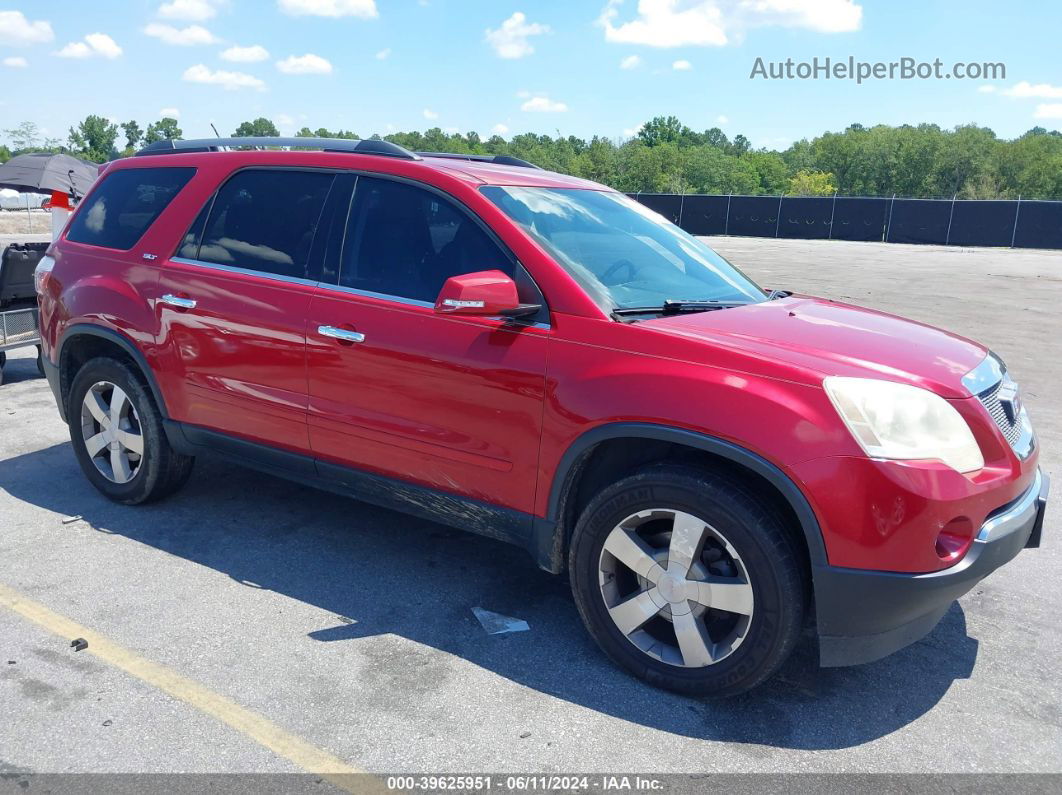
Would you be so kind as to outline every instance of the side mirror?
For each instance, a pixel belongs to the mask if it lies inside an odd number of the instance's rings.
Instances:
[[[460,275],[449,278],[441,289],[434,307],[435,313],[465,315],[520,317],[536,314],[542,307],[537,304],[520,304],[518,296],[517,285],[512,278],[497,269]]]

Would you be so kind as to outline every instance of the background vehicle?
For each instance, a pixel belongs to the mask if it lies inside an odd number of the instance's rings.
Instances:
[[[881,313],[789,293],[765,292],[706,246],[618,193],[511,159],[415,154],[387,142],[244,138],[163,143],[108,168],[37,271],[46,370],[85,475],[108,497],[131,505],[167,496],[188,478],[195,453],[208,448],[250,466],[525,546],[551,572],[569,571],[578,608],[592,636],[614,661],[655,684],[685,692],[731,694],[753,687],[778,669],[813,612],[824,665],[876,660],[926,634],[956,598],[1024,547],[1039,545],[1048,483],[1037,467],[1037,441],[1015,385],[998,359],[976,343]],[[224,146],[320,147],[323,151],[215,151]]]

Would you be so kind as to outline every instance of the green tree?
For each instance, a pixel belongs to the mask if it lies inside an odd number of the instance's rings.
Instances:
[[[678,142],[684,135],[688,135],[692,132],[674,116],[656,117],[645,123],[637,134],[636,138],[646,145],[651,147],[666,143]]]
[[[75,128],[71,127],[69,131],[69,142],[71,149],[83,158],[96,162],[103,162],[115,158],[117,154],[115,143],[118,133],[118,125],[101,116],[89,115]]]
[[[39,129],[35,122],[28,121],[24,121],[14,128],[2,130],[4,135],[11,143],[13,150],[17,152],[24,150],[31,150],[39,147],[40,137]]]
[[[135,149],[137,145],[144,135],[143,130],[135,120],[131,120],[120,125],[126,138],[126,149]]]
[[[280,135],[279,131],[272,121],[263,117],[259,117],[253,121],[246,121],[241,123],[237,128],[233,134],[234,137],[276,137]]]
[[[747,152],[741,158],[753,168],[757,176],[758,188],[754,193],[771,194],[775,195],[783,193],[788,184],[788,170],[780,154],[764,150]]]
[[[742,155],[751,150],[751,146],[750,141],[742,134],[737,134],[734,138],[729,147],[728,150],[731,154]]]
[[[157,122],[149,124],[144,135],[144,141],[145,145],[164,140],[174,140],[181,139],[183,135],[182,131],[176,119],[169,117],[164,117]]]
[[[789,178],[788,187],[785,195],[798,196],[832,196],[838,191],[833,173],[813,171],[802,169]]]
[[[325,128],[319,128],[315,131],[310,130],[310,128],[305,126],[296,133],[296,137],[310,137],[333,138],[347,139],[356,140],[361,138],[356,133],[349,131],[341,130],[333,132]],[[265,121],[261,119],[257,121]],[[260,133],[253,133],[256,135]]]

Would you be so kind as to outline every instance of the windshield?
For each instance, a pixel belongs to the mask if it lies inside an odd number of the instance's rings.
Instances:
[[[538,241],[580,284],[605,311],[638,307],[659,307],[666,301],[700,301],[746,303],[763,301],[766,297],[761,289],[711,248],[644,206],[619,193],[592,190],[486,186],[482,193]]]

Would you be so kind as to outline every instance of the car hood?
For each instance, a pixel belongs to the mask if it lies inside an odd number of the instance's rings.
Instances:
[[[963,398],[971,396],[960,380],[986,357],[988,350],[977,343],[933,327],[896,316],[834,301],[804,296],[793,296],[737,308],[658,318],[638,324],[643,328],[744,352],[755,358],[786,363],[810,383],[820,382],[823,376],[834,375],[877,378],[910,384],[931,390],[945,398]]]

